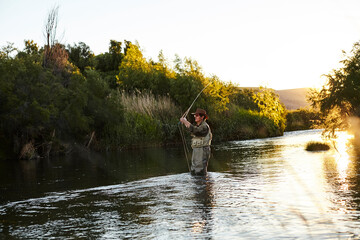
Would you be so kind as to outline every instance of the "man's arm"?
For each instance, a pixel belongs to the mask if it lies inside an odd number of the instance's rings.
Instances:
[[[180,122],[181,122],[188,128],[190,128],[191,124],[189,121],[188,122],[186,118],[180,118]]]

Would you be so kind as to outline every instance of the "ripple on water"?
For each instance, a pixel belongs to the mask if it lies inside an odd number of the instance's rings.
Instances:
[[[125,183],[71,191],[47,193],[45,197],[7,203],[0,206],[0,236],[10,236],[21,239],[46,238],[62,238],[66,239],[83,238],[110,239],[240,239],[336,239],[359,238],[360,223],[358,178],[340,178],[335,165],[331,153],[310,154],[299,147],[304,136],[297,132],[281,138],[233,142],[223,146],[217,146],[218,156],[230,156],[226,153],[222,155],[222,151],[230,151],[232,159],[224,159],[230,168],[220,172],[210,172],[207,178],[192,176],[186,173],[154,177]],[[313,136],[306,131],[305,136]]]

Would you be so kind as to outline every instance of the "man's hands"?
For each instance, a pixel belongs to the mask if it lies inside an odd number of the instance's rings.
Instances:
[[[185,126],[185,127],[189,128],[191,124],[188,120],[187,122],[187,119],[182,117],[181,119],[180,117],[180,122],[184,124]]]

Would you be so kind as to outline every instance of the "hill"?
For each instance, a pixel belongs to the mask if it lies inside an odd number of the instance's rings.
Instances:
[[[279,97],[281,102],[285,105],[286,109],[291,110],[293,110],[301,108],[309,107],[310,105],[311,104],[306,101],[307,92],[309,91],[309,88],[299,88],[295,89],[277,90],[274,91],[279,95]]]

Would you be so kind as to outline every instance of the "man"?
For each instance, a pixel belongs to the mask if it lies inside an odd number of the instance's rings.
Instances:
[[[195,120],[195,124],[191,124],[186,118],[180,118],[180,120],[190,132],[192,136],[191,146],[193,150],[191,166],[191,173],[195,175],[207,175],[207,169],[208,163],[210,156],[210,147],[212,138],[212,134],[209,126],[206,122],[206,119],[208,119],[208,115],[207,115],[205,110],[198,108],[195,113],[193,113]]]

